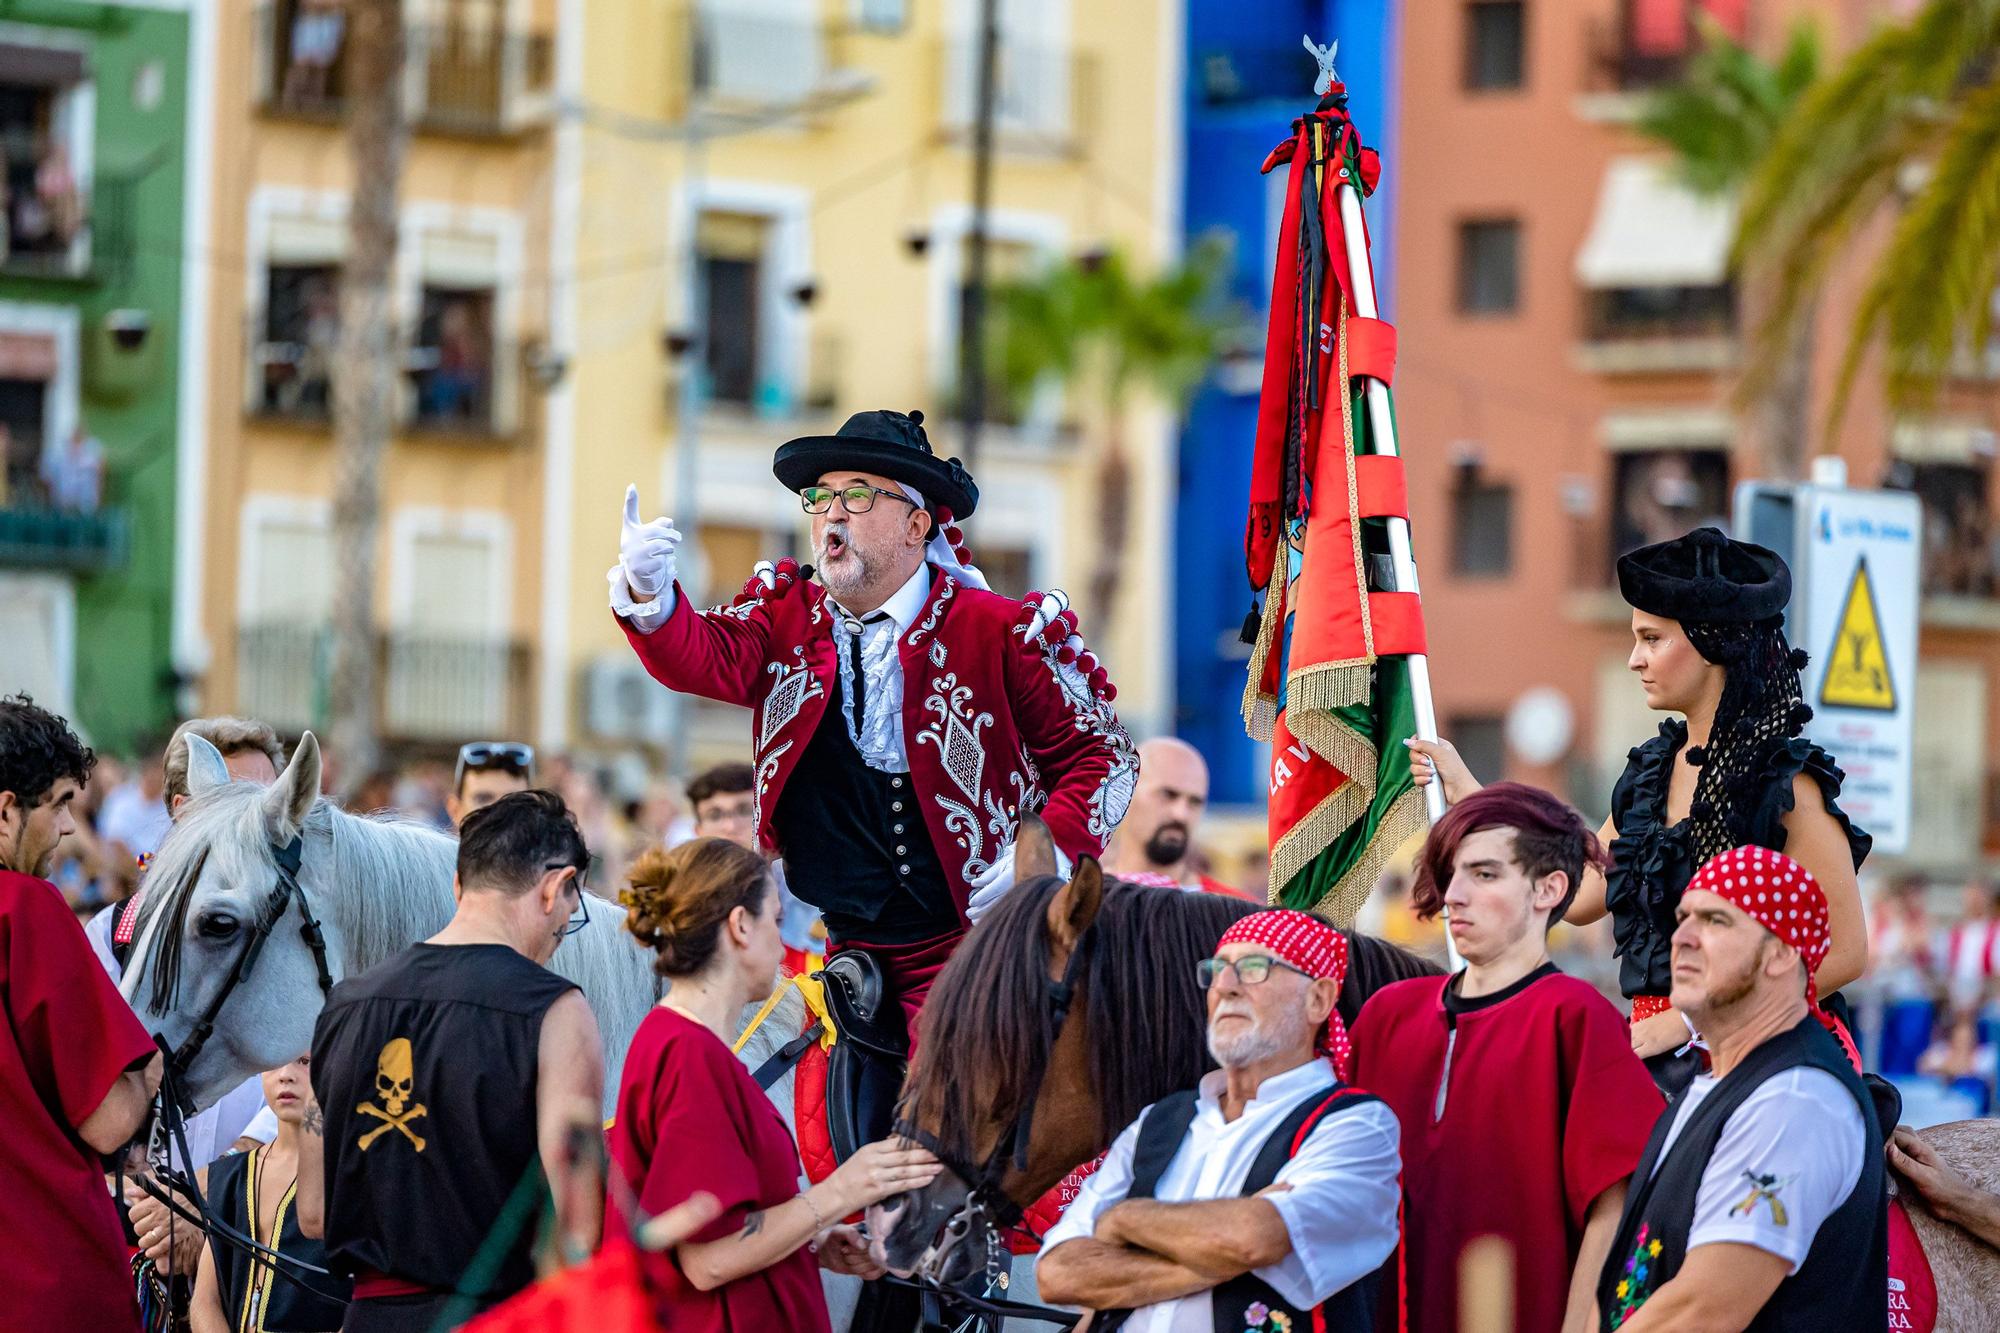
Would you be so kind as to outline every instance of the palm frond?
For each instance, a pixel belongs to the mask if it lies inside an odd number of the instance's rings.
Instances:
[[[1983,350],[1990,329],[1993,294],[2000,271],[2000,82],[1976,89],[1960,100],[1957,115],[1946,133],[1928,182],[1901,218],[1865,292],[1850,333],[1834,398],[1836,417],[1845,404],[1863,354],[1879,331],[1886,342],[1888,392],[1893,405],[1911,408],[1931,398],[1963,346]]]

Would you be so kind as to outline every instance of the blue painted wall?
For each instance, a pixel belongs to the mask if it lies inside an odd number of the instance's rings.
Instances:
[[[1189,241],[1220,230],[1234,237],[1232,293],[1264,327],[1273,263],[1267,182],[1257,171],[1268,150],[1289,134],[1291,118],[1312,108],[1314,65],[1301,44],[1302,35],[1339,39],[1336,63],[1364,140],[1383,151],[1384,178],[1368,206],[1379,296],[1386,317],[1393,318],[1392,218],[1397,166],[1393,133],[1399,0],[1188,0],[1184,219]],[[1237,639],[1250,599],[1241,556],[1257,404],[1253,377],[1244,393],[1211,383],[1192,402],[1181,444],[1176,508],[1175,731],[1202,751],[1212,768],[1212,800],[1219,804],[1261,806],[1267,797],[1264,749],[1245,736],[1240,713],[1248,650]]]

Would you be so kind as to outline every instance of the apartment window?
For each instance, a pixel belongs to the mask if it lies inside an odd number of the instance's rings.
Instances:
[[[1506,764],[1506,750],[1504,718],[1490,715],[1453,715],[1448,722],[1446,733],[1473,774],[1482,782],[1498,781],[1504,776]]]
[[[1038,250],[1027,243],[989,237],[987,244],[987,269],[988,287],[985,332],[990,339],[997,328],[994,313],[997,292],[1010,284],[1030,282],[1036,277]],[[985,379],[984,419],[997,424],[1019,425],[1030,413],[1032,390],[1024,388],[1013,395],[990,369]],[[971,247],[969,236],[960,242],[961,261],[954,329],[959,328],[970,297]],[[955,360],[951,368],[951,381],[957,381],[961,367]],[[959,339],[952,340],[953,357],[957,357],[962,344]]]
[[[995,545],[975,542],[971,550],[974,565],[985,575],[994,592],[1017,599],[1025,596],[1032,588],[1033,554],[1027,547]]]
[[[1605,288],[1590,293],[1588,337],[1601,341],[1644,339],[1725,337],[1733,333],[1736,325],[1736,296],[1733,284],[1724,283],[1715,285]]]
[[[1466,49],[1465,86],[1468,90],[1485,91],[1519,89],[1524,83],[1524,3],[1520,0],[1477,0],[1466,7]]]
[[[330,412],[330,379],[339,333],[338,267],[330,263],[272,264],[267,268],[267,295],[258,358],[261,375],[260,406],[266,411],[290,416],[325,417]]]
[[[1453,516],[1452,549],[1453,572],[1464,577],[1503,577],[1511,572],[1512,488],[1509,484],[1490,481],[1474,475],[1462,477],[1452,494]]]
[[[494,359],[494,293],[491,287],[461,287],[427,283],[423,286],[417,336],[408,361],[416,397],[416,421],[423,426],[491,427]]]
[[[1914,492],[1922,501],[1924,521],[1921,580],[1924,592],[1990,598],[2000,592],[1990,500],[1990,466],[1984,462],[1896,461],[1884,479],[1885,487]]]
[[[38,379],[0,378],[0,452],[4,452],[6,492],[0,492],[0,504],[8,493],[17,497],[34,493],[41,485],[40,470],[45,440],[48,382]]]
[[[1462,314],[1500,314],[1514,312],[1518,308],[1520,223],[1512,218],[1463,222],[1459,230],[1458,303]]]
[[[1722,448],[1668,449],[1626,451],[1615,455],[1613,486],[1612,558],[1642,546],[1670,540],[1702,525],[1728,526],[1729,490],[1728,454]]]
[[[78,121],[74,95],[87,77],[82,55],[77,52],[0,43],[0,181],[4,181],[4,263],[9,267],[64,267],[86,225],[86,205],[70,141]]]
[[[339,0],[278,0],[265,12],[269,17],[273,84],[271,90],[280,108],[304,114],[334,114],[339,111],[346,91],[345,48],[348,16]]]
[[[698,267],[702,286],[703,323],[702,353],[710,398],[749,406],[755,400],[760,380],[760,314],[768,222],[762,217],[745,214],[707,212],[700,218],[697,236]]]

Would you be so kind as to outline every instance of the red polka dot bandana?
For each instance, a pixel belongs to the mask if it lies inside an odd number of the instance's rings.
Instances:
[[[1254,943],[1269,949],[1273,955],[1316,979],[1331,978],[1338,988],[1345,981],[1349,955],[1347,939],[1337,930],[1312,915],[1295,910],[1279,909],[1257,912],[1239,920],[1222,935],[1217,948],[1234,943]],[[1350,1062],[1350,1041],[1336,1006],[1329,1014],[1323,1046],[1338,1077],[1345,1080]]]
[[[1820,1013],[1814,976],[1828,951],[1830,941],[1827,898],[1811,872],[1788,856],[1763,847],[1745,846],[1715,855],[1694,874],[1687,888],[1711,892],[1729,901],[1799,952],[1807,971],[1806,1001],[1816,1014]]]

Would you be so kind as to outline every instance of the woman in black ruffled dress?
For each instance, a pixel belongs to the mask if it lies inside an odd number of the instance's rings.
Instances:
[[[1836,804],[1844,775],[1829,753],[1798,734],[1812,715],[1802,700],[1799,673],[1806,659],[1783,639],[1782,614],[1792,592],[1789,570],[1777,554],[1706,528],[1631,553],[1617,563],[1621,591],[1632,608],[1634,645],[1628,664],[1638,675],[1650,708],[1683,715],[1661,723],[1659,735],[1632,750],[1601,835],[1614,862],[1607,876],[1590,871],[1565,919],[1579,925],[1611,914],[1623,993],[1632,1000],[1632,1044],[1670,1095],[1700,1067],[1689,1024],[1666,1000],[1671,987],[1670,943],[1680,897],[1694,871],[1712,855],[1743,844],[1784,851],[1812,871],[1828,896],[1832,940],[1815,980],[1832,1013],[1847,1019],[1836,990],[1860,976],[1866,965],[1866,932],[1856,873],[1872,842]],[[1417,783],[1440,776],[1454,802],[1478,786],[1449,742],[1412,742]]]

